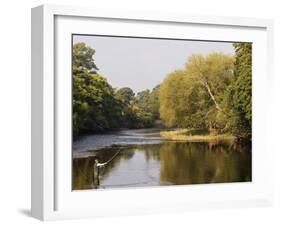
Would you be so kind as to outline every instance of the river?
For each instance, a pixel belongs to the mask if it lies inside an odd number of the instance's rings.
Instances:
[[[102,134],[98,134],[85,136],[73,143],[73,190],[88,189],[99,189],[130,187],[137,187],[167,185],[179,185],[236,182],[246,182],[251,181],[251,170],[252,166],[251,161],[251,146],[244,144],[235,145],[227,143],[187,142],[177,141],[167,141],[160,137],[160,129],[140,129],[136,130],[123,130],[116,132]],[[109,162],[97,172],[95,166],[95,158],[101,163]]]

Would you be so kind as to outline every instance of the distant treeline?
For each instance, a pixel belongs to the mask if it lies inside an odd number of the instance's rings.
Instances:
[[[128,87],[114,89],[103,76],[98,73],[98,68],[95,63],[93,57],[95,50],[82,43],[78,43],[73,46],[73,133],[75,137],[83,133],[100,132],[122,128],[141,128],[154,126],[155,122],[161,120],[166,127],[195,128],[208,129],[210,133],[229,133],[242,138],[251,139],[252,101],[252,49],[250,43],[239,43],[233,44],[235,51],[235,56],[218,53],[212,53],[206,56],[198,55],[192,55],[187,61],[184,68],[175,71],[167,75],[163,82],[151,90],[145,90],[136,94]]]

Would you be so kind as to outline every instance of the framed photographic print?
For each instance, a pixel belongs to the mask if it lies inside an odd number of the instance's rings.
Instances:
[[[272,153],[266,141],[266,123],[272,73],[272,21],[261,19],[187,15],[166,13],[109,11],[75,7],[45,5],[32,9],[32,216],[43,220],[165,212],[198,209],[270,205],[272,201],[272,165]]]

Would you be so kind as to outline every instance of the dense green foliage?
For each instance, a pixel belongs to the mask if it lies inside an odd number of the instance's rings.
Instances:
[[[198,55],[192,55],[187,61],[184,68],[170,73],[161,84],[150,90],[146,89],[135,94],[131,88],[125,87],[118,89],[114,89],[103,76],[98,73],[98,68],[93,59],[95,50],[82,43],[78,43],[73,46],[73,133],[74,137],[86,132],[100,132],[122,128],[139,128],[155,126],[161,119],[163,124],[168,127],[173,127],[203,129],[207,130],[211,133],[230,133],[238,137],[251,138],[251,121],[252,117],[251,92],[252,88],[251,83],[252,71],[251,67],[252,55],[251,44],[239,43],[234,44],[235,52],[235,57],[220,53],[212,53],[206,56]]]
[[[86,46],[85,43],[78,43],[73,46],[72,62],[73,66],[74,69],[78,68],[79,69],[90,71],[94,70],[98,70],[97,66],[95,64],[93,58],[94,53],[95,55],[95,50]]]
[[[158,96],[159,86],[155,87],[152,91],[146,90],[139,92],[136,96],[130,88],[126,87],[114,90],[103,76],[97,73],[98,68],[94,62],[93,56],[96,52],[92,48],[88,47],[83,43],[78,43],[73,46],[73,120],[73,136],[76,137],[82,133],[97,132],[101,132],[120,128],[124,127],[129,128],[136,128],[151,127],[155,121],[159,118],[158,110],[159,102]]]
[[[168,75],[161,85],[160,94],[160,116],[167,127],[196,128],[207,129],[212,133],[223,133],[227,132],[233,134],[238,137],[249,138],[251,135],[251,120],[252,116],[251,109],[251,78],[252,74],[251,69],[251,44],[243,43],[233,44],[236,52],[235,57],[219,53],[213,53],[206,56],[194,55],[189,58],[184,69],[175,71]]]
[[[84,70],[74,70],[73,73],[73,121],[74,135],[77,135],[81,132],[94,132],[117,128],[120,126],[121,112],[121,107],[118,100],[114,97],[114,90],[107,82],[105,78],[99,75],[94,73],[90,73]]]
[[[252,112],[252,45],[249,43],[238,43],[234,45],[236,56],[235,61],[233,82],[231,84],[228,88],[226,93],[224,102],[225,106],[228,110],[229,116],[228,127],[231,132],[237,136],[251,138]]]
[[[166,125],[170,127],[197,128],[223,129],[223,127],[218,119],[222,114],[222,109],[221,104],[226,87],[230,84],[233,68],[233,57],[228,55],[218,53],[214,53],[205,57],[200,55],[194,55],[189,58],[184,69],[173,72],[165,79],[161,87],[160,94],[160,114]]]
[[[119,89],[116,92],[117,99],[121,101],[122,105],[122,126],[128,128],[137,128],[152,127],[157,119],[159,119],[159,100],[158,95],[160,86],[156,86],[152,91],[148,90],[148,89],[140,92],[135,95],[131,89],[127,87]]]

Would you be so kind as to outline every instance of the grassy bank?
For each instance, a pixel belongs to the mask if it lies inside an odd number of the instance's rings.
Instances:
[[[198,135],[197,130],[193,130],[184,129],[180,130],[174,131],[161,132],[160,135],[162,137],[169,140],[185,141],[194,142],[216,142],[225,141],[232,142],[236,139],[235,138],[233,135],[227,134],[209,134],[207,133],[203,134],[199,134]]]

